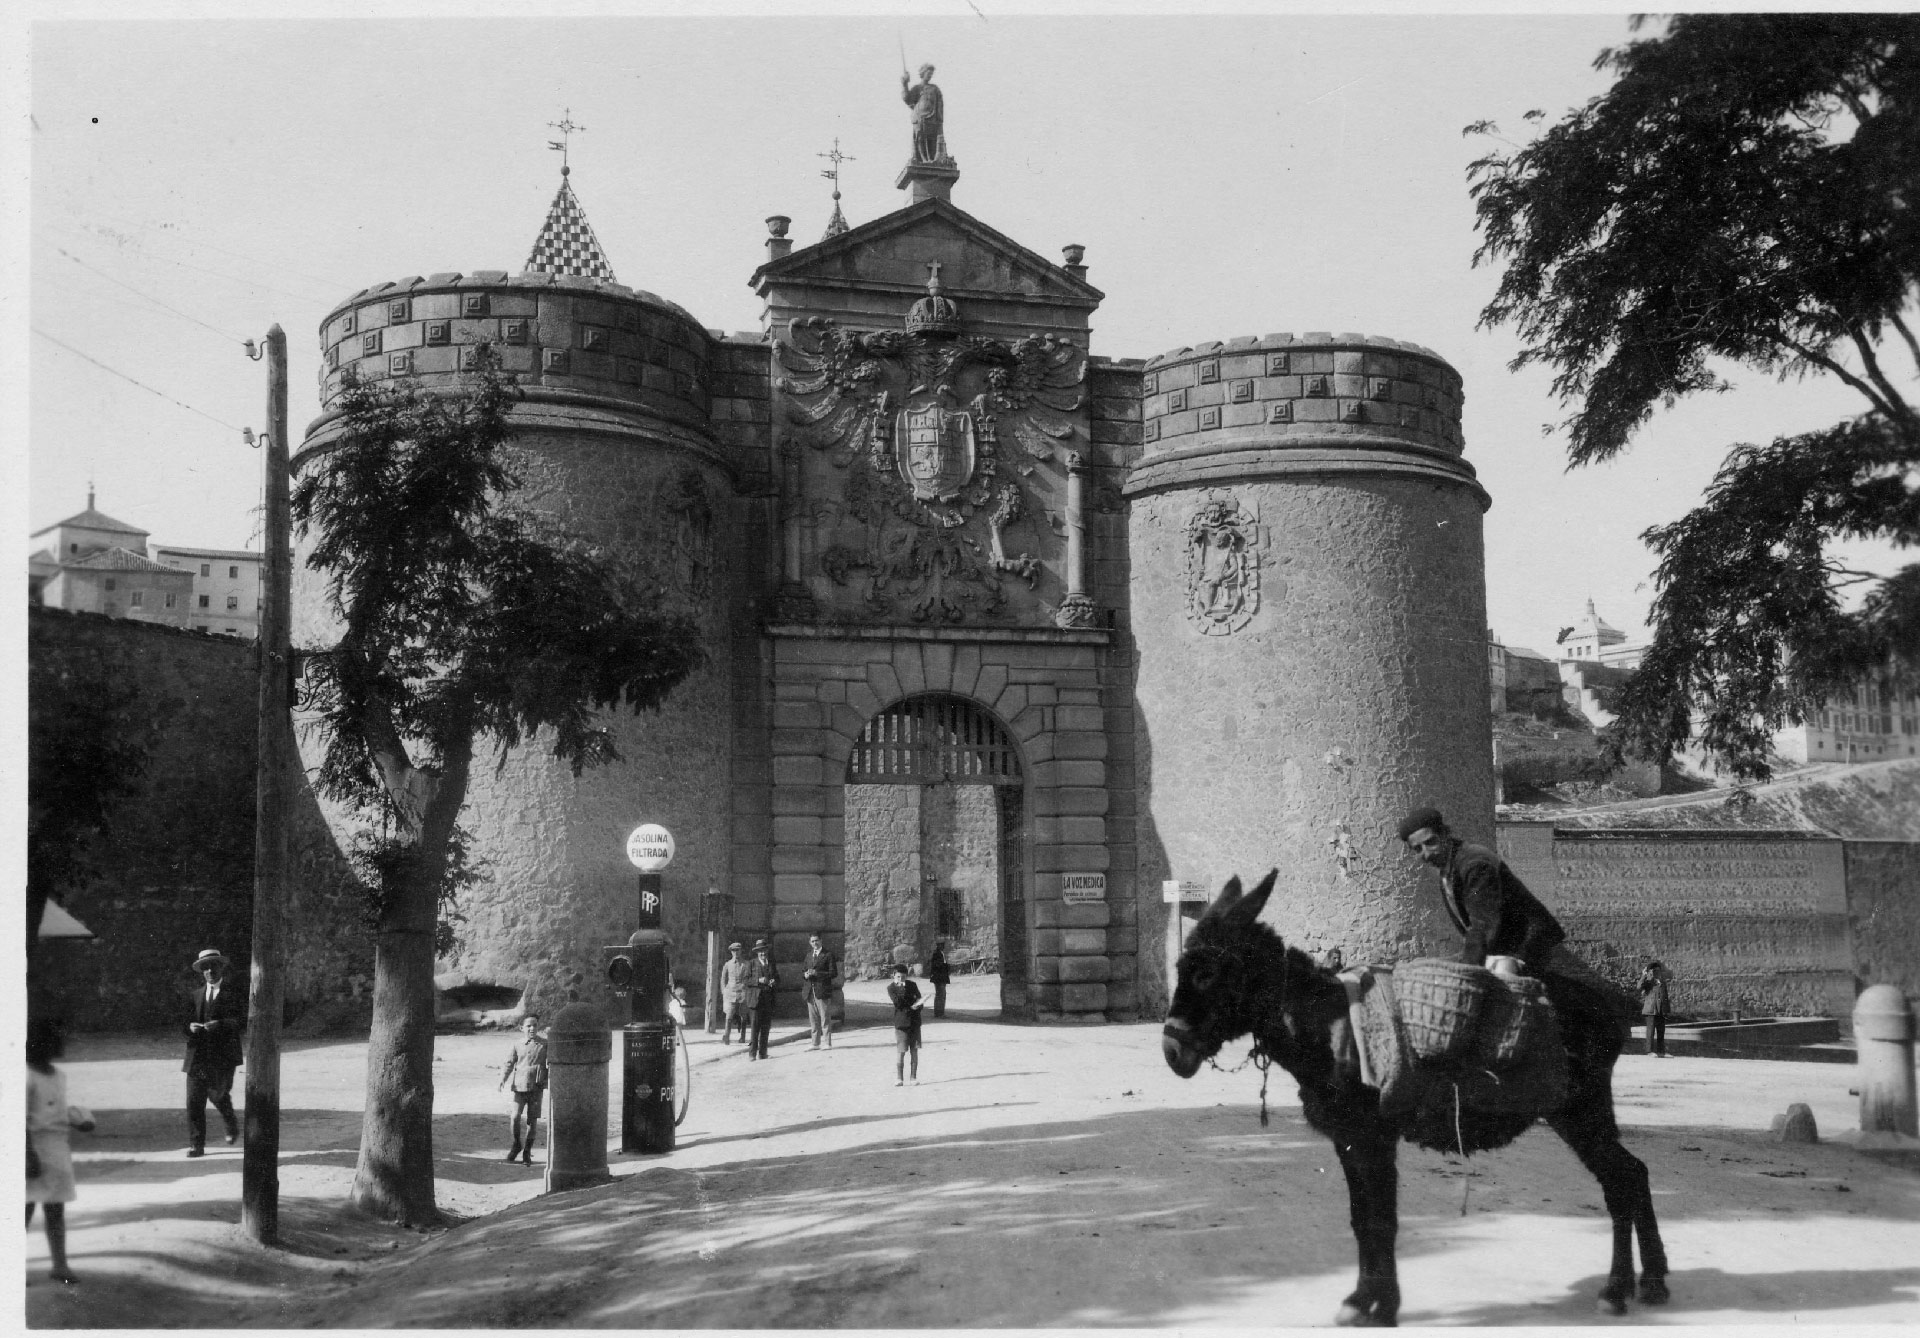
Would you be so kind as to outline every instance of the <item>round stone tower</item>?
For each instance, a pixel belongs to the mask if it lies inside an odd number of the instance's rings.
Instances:
[[[463,896],[462,948],[443,968],[523,992],[526,1004],[551,1012],[563,1004],[574,971],[597,983],[607,946],[623,943],[636,926],[636,872],[624,857],[624,838],[641,821],[664,823],[675,835],[679,854],[665,876],[666,920],[682,974],[696,969],[699,894],[710,885],[728,886],[732,664],[725,598],[740,582],[734,478],[708,420],[716,340],[672,302],[601,279],[546,273],[480,272],[413,278],[368,288],[335,307],[321,326],[323,414],[310,429],[300,457],[323,451],[339,426],[332,409],[348,367],[372,382],[401,378],[452,388],[476,340],[494,340],[525,393],[512,412],[522,485],[515,502],[596,548],[663,609],[687,612],[701,628],[708,661],[657,714],[609,716],[623,760],[574,777],[540,736],[500,759],[487,747],[477,753],[463,823],[475,835],[474,855],[492,862],[492,880]],[[295,644],[328,640],[321,580],[296,564]],[[308,738],[306,763],[315,765],[319,744]]]
[[[1201,881],[1210,897],[1236,872],[1250,883],[1277,865],[1281,876],[1264,917],[1290,941],[1315,951],[1339,945],[1350,962],[1406,955],[1432,946],[1445,916],[1415,899],[1421,867],[1400,845],[1394,827],[1412,805],[1436,803],[1465,838],[1491,845],[1494,785],[1487,673],[1482,515],[1490,500],[1462,455],[1460,378],[1441,358],[1415,345],[1355,334],[1252,337],[1176,350],[1145,364],[1141,451],[1129,475],[1132,620],[1137,645],[1143,877]]]

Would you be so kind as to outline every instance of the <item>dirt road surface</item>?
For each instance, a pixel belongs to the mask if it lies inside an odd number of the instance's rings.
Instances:
[[[72,1097],[97,1111],[99,1132],[76,1138],[80,1199],[68,1209],[76,1287],[51,1284],[38,1226],[27,1240],[26,1322],[33,1327],[466,1327],[799,1328],[1320,1326],[1354,1281],[1345,1189],[1330,1147],[1301,1122],[1292,1083],[1276,1070],[1261,1128],[1257,1069],[1177,1079],[1160,1060],[1156,1025],[1036,1029],[993,1022],[990,978],[959,981],[948,1019],[928,1024],[919,1086],[893,1086],[893,1045],[876,985],[850,985],[849,1024],[831,1051],[812,1052],[799,1025],[780,1024],[768,1063],[695,1032],[693,1104],[672,1155],[614,1158],[612,1184],[556,1195],[541,1194],[542,1153],[531,1170],[503,1162],[507,1107],[494,1086],[510,1035],[441,1036],[437,1045],[436,1136],[440,1202],[456,1225],[422,1233],[371,1222],[343,1207],[358,1147],[365,1043],[299,1042],[284,1056],[282,1210],[287,1249],[261,1250],[238,1231],[239,1149],[185,1159],[177,1048],[173,1038],[81,1037],[66,1059]],[[1628,1323],[1694,1325],[1920,1323],[1920,1168],[1839,1145],[1782,1145],[1768,1136],[1771,1115],[1804,1100],[1827,1138],[1857,1123],[1849,1066],[1626,1056],[1615,1083],[1629,1147],[1649,1165],[1673,1267],[1671,1306],[1634,1309]],[[1605,1325],[1592,1306],[1607,1265],[1609,1230],[1597,1187],[1551,1134],[1539,1127],[1509,1149],[1470,1160],[1403,1149],[1400,1249],[1404,1325]]]

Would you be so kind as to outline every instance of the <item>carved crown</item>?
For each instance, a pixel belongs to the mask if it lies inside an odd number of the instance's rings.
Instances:
[[[962,324],[957,304],[942,294],[939,281],[940,261],[929,262],[930,275],[925,296],[915,301],[906,318],[906,331],[911,334],[951,336],[958,333]]]

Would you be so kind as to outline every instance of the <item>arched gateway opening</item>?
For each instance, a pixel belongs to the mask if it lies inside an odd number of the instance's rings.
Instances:
[[[944,943],[955,981],[950,1012],[995,1008],[1023,1013],[1027,1003],[1026,873],[1023,771],[1011,735],[989,711],[964,696],[925,693],[899,701],[870,718],[850,752],[845,781],[845,843],[846,894],[844,968],[849,980],[882,978],[896,960],[925,964],[938,941]],[[987,976],[998,976],[998,990],[988,987]]]

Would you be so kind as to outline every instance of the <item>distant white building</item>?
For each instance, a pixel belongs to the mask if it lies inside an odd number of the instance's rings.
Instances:
[[[101,513],[95,507],[95,496],[90,491],[86,510],[34,533],[31,538],[45,543],[29,555],[29,601],[50,607],[181,627],[187,627],[192,583],[180,571],[147,559],[146,542],[149,532]]]
[[[1878,673],[1849,691],[1832,697],[1803,724],[1778,731],[1774,737],[1774,750],[1782,757],[1795,762],[1867,763],[1920,756],[1920,691],[1914,683],[1891,673]]]
[[[1628,669],[1638,667],[1647,648],[1644,643],[1630,642],[1624,633],[1604,622],[1597,613],[1594,602],[1589,598],[1583,615],[1573,627],[1564,630],[1559,639],[1558,660],[1579,663],[1595,663]]]
[[[264,592],[264,555],[244,550],[213,550],[156,544],[154,558],[167,567],[187,572],[193,579],[187,626],[208,632],[257,639]]]
[[[95,496],[90,490],[86,510],[31,535],[43,543],[29,555],[29,603],[251,639],[257,638],[264,590],[264,565],[262,553],[156,545],[152,560],[147,556],[149,532],[106,515],[95,508]]]

